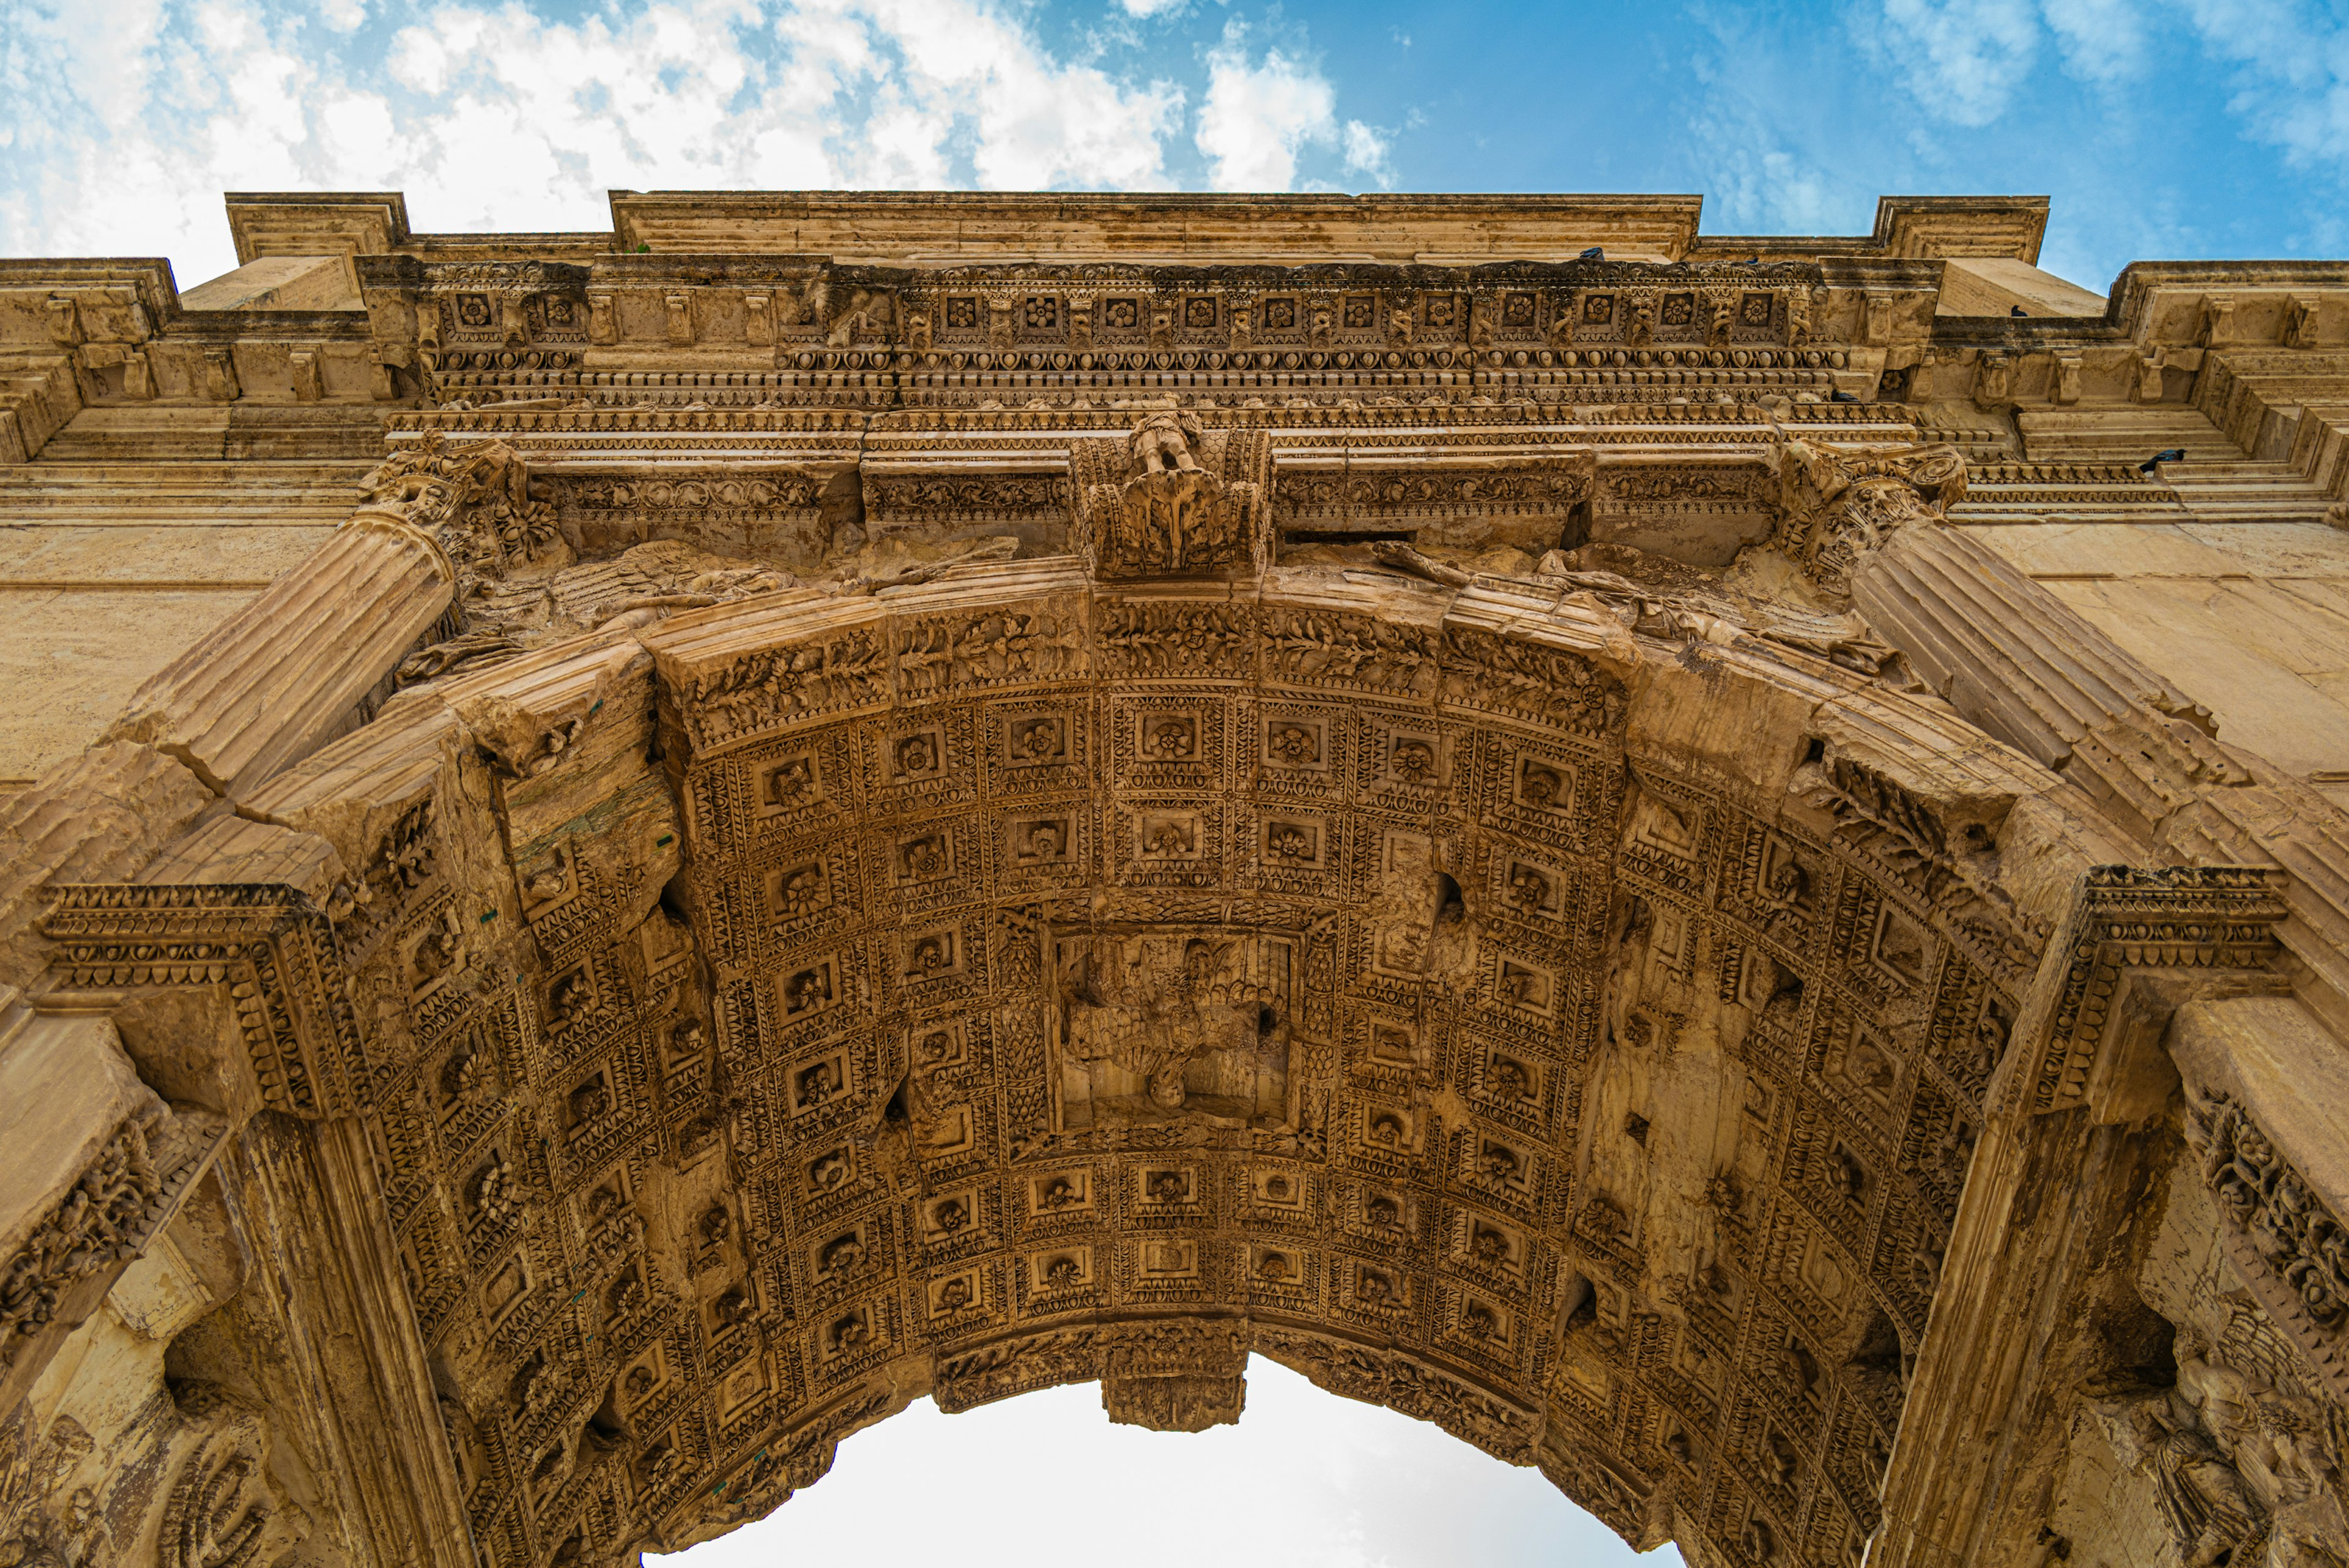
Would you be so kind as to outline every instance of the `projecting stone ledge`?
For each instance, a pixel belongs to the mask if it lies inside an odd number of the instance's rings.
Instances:
[[[1102,1383],[1102,1406],[1112,1422],[1167,1432],[1195,1432],[1238,1421],[1245,1403],[1245,1380],[1243,1376],[1106,1376]]]

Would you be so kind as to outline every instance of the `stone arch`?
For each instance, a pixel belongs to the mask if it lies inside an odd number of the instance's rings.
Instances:
[[[1889,202],[1872,238],[1707,243],[1684,202],[1430,198],[1354,212],[1368,262],[1328,252],[1338,205],[1247,200],[1184,238],[1206,266],[1164,267],[1151,216],[1102,198],[973,196],[951,265],[931,249],[939,199],[616,194],[616,256],[544,236],[413,237],[397,197],[238,198],[240,240],[333,254],[367,316],[185,310],[149,264],[30,263],[1,315],[0,463],[51,461],[0,501],[63,525],[85,496],[152,522],[195,494],[316,524],[329,457],[389,452],[346,526],[142,684],[97,743],[0,805],[0,1562],[268,1555],[307,1526],[303,1559],[589,1563],[725,1529],[820,1476],[837,1438],[926,1389],[965,1403],[1055,1380],[1098,1379],[1117,1418],[1184,1428],[1229,1417],[1254,1349],[1537,1466],[1636,1540],[1671,1533],[1704,1563],[1849,1563],[1863,1531],[1878,1568],[2045,1561],[2125,1536],[2131,1558],[2344,1558],[2338,1408],[2349,1396],[2349,1195],[2332,1084],[2349,1030],[2349,889],[2338,785],[2265,697],[2307,676],[2258,626],[2173,625],[2175,600],[2040,575],[2156,561],[2310,628],[2332,612],[2293,589],[2342,485],[2322,391],[2344,292],[2332,264],[2133,267],[2098,321],[2054,315],[2025,267],[2045,214],[2027,201]],[[109,566],[94,623],[120,639],[157,632]],[[215,439],[300,465],[169,462]]]
[[[253,794],[238,828],[254,866],[323,839],[311,887],[368,1024],[330,1017],[298,1041],[249,1033],[262,1080],[358,1113],[378,1130],[385,1199],[474,1529],[502,1562],[554,1563],[627,1541],[674,1547],[732,1528],[821,1475],[839,1438],[926,1391],[950,1410],[1062,1382],[1099,1379],[1114,1418],[1186,1429],[1235,1417],[1250,1349],[1544,1473],[1628,1539],[1831,1557],[1865,1537],[1964,1174],[1961,1157],[2062,881],[2013,869],[2078,862],[2081,817],[2061,789],[1928,700],[1769,640],[1633,637],[1608,605],[1526,581],[1448,588],[1291,578],[1253,594],[1102,585],[1061,562],[1008,562],[872,599],[774,594],[554,647],[421,689]]]

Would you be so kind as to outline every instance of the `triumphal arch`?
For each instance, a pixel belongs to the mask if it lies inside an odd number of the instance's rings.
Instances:
[[[230,196],[241,267],[184,294],[150,260],[0,262],[0,587],[9,594],[0,911],[0,1564],[614,1568],[762,1517],[823,1476],[841,1438],[926,1396],[950,1413],[1060,1383],[1098,1382],[1108,1419],[1184,1432],[1240,1418],[1251,1353],[1532,1468],[1637,1545],[1676,1540],[1693,1564],[1928,1567],[2349,1564],[2349,265],[2137,264],[2103,296],[2039,269],[2042,200],[1887,198],[1865,237],[1708,236],[1694,198],[613,194],[608,233],[419,234],[394,194]]]

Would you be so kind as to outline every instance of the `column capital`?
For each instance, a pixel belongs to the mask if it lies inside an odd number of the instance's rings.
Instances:
[[[453,447],[436,431],[416,444],[395,452],[360,480],[367,496],[343,525],[347,528],[393,531],[424,543],[448,563],[451,580],[466,576],[502,577],[515,562],[533,558],[555,538],[553,505],[529,499],[527,466],[520,454],[500,441]]]
[[[1880,545],[1904,525],[1945,521],[1946,508],[1965,495],[1966,472],[1963,455],[1954,445],[1937,443],[1866,450],[1836,449],[1808,439],[1782,439],[1773,455],[1779,480],[1780,524],[1773,543],[1826,593],[1840,600],[1847,593],[1847,576],[1860,556]]]

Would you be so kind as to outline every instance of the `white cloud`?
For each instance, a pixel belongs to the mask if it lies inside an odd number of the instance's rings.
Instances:
[[[1194,142],[1209,165],[1208,182],[1216,191],[1285,191],[1295,185],[1299,153],[1309,146],[1340,147],[1348,171],[1378,179],[1384,175],[1388,147],[1383,136],[1359,120],[1340,128],[1335,115],[1335,89],[1319,69],[1274,46],[1257,61],[1249,57],[1246,24],[1235,16],[1207,57],[1209,78]]]
[[[2029,0],[1885,0],[1875,17],[1853,13],[1853,26],[1863,45],[1886,60],[1901,76],[1910,93],[1930,114],[1958,126],[1981,127],[1997,119],[2033,66],[2039,36],[2038,20]]]
[[[2349,173],[2349,27],[2340,8],[2288,0],[2187,0],[2185,9],[2208,52],[2237,68],[2236,90],[2228,106],[2261,140],[2282,148],[2292,162],[2331,164],[2336,173]]]
[[[1027,1568],[1108,1553],[1123,1568],[1185,1568],[1214,1562],[1291,1568],[1451,1568],[1466,1563],[1567,1563],[1602,1568],[1674,1568],[1674,1548],[1639,1557],[1558,1493],[1535,1469],[1507,1466],[1426,1423],[1322,1393],[1296,1373],[1257,1357],[1249,1363],[1243,1419],[1200,1434],[1157,1433],[1107,1423],[1096,1385],[1055,1387],[948,1417],[926,1400],[842,1444],[832,1473],[761,1521],[676,1556],[647,1558],[648,1568],[767,1568],[778,1563],[955,1563],[968,1568]],[[1013,1529],[1005,1525],[1005,1499],[1050,1494],[1049,1518]]]
[[[1391,144],[1385,133],[1359,120],[1348,120],[1343,128],[1342,143],[1345,164],[1350,170],[1360,171],[1383,182],[1387,173]]]
[[[1834,106],[1817,99],[1815,60],[1788,55],[1752,14],[1715,9],[1703,16],[1712,39],[1688,61],[1693,88],[1685,100],[1685,140],[1696,177],[1688,186],[1704,195],[1703,229],[1724,234],[1832,234],[1864,227],[1877,193],[1874,173],[1857,162]],[[1819,112],[1790,116],[1785,106],[1812,97]]]
[[[1018,0],[667,0],[591,9],[568,21],[495,0],[429,0],[397,10],[361,0],[3,0],[14,34],[0,69],[0,254],[171,255],[185,287],[233,265],[219,201],[222,190],[405,190],[419,229],[595,229],[606,224],[608,188],[1164,188],[1197,176],[1184,136],[1201,90],[1094,49],[1079,58],[1048,48]],[[1392,161],[1386,135],[1364,121],[1339,119],[1335,88],[1311,64],[1276,49],[1252,61],[1229,30],[1205,61],[1196,145],[1216,184],[1284,189],[1298,183],[1304,149],[1325,163],[1383,180]],[[1135,14],[1173,15],[1174,0],[1122,0]]]
[[[1178,14],[1187,6],[1189,0],[1118,0],[1126,16],[1144,19],[1169,16]]]
[[[2076,78],[2102,86],[2132,80],[2141,76],[2148,65],[2146,8],[2141,0],[2043,0],[2045,20],[2057,39],[2066,73]]]

